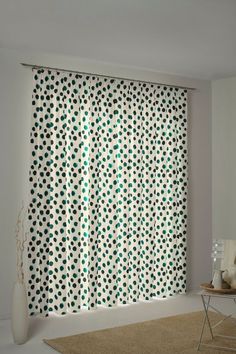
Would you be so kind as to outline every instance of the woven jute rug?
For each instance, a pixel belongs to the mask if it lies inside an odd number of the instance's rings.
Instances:
[[[171,317],[170,317],[119,327],[87,333],[53,339],[46,339],[43,341],[59,352],[65,354],[160,354],[176,354],[174,353],[188,354],[197,353],[197,346],[203,320],[204,316],[204,312],[195,312]],[[227,320],[219,327],[218,332],[232,336],[236,336],[236,323],[231,320]],[[236,341],[231,340],[219,339],[210,340],[209,330],[207,329],[204,336],[204,342],[211,344],[224,345],[236,346]],[[226,353],[225,351],[214,349],[209,349],[202,346],[200,352],[205,353]],[[222,318],[220,315],[211,312],[210,317],[213,324]]]

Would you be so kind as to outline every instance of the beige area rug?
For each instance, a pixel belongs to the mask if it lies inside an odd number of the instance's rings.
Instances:
[[[66,354],[160,354],[176,354],[174,353],[188,354],[197,353],[197,346],[203,320],[204,316],[204,312],[194,312],[188,314],[180,315],[119,327],[60,338],[44,340],[44,342],[61,353]],[[226,320],[219,328],[218,332],[236,337],[236,323],[231,320]],[[204,343],[236,346],[236,341],[227,341],[224,339],[216,339],[212,342],[210,339],[208,328],[204,337]],[[201,347],[201,353],[225,353],[227,352],[214,349],[209,349],[205,347]],[[221,319],[220,315],[211,312],[210,317],[213,323]]]

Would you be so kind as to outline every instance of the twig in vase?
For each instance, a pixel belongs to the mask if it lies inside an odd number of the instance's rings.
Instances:
[[[23,256],[28,234],[25,230],[25,221],[27,214],[27,207],[25,210],[24,204],[22,201],[22,205],[17,218],[15,234],[16,236],[16,241],[17,261],[17,278],[19,282],[23,282],[24,280],[23,258]],[[23,212],[23,217],[22,215]]]

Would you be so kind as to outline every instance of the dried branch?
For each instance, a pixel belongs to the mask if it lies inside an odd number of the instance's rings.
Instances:
[[[16,258],[17,265],[16,263],[17,269],[17,278],[19,282],[23,282],[24,280],[23,258],[25,247],[27,240],[28,233],[26,232],[25,231],[25,222],[27,214],[27,208],[24,207],[24,204],[22,200],[22,205],[17,218],[15,234],[16,239],[16,243],[17,259]]]

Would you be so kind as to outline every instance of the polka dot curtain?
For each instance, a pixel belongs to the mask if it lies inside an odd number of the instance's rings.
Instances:
[[[33,113],[31,135],[32,160],[30,170],[30,204],[29,211],[30,237],[28,250],[29,268],[28,292],[30,313],[48,315],[51,311],[60,314],[78,311],[82,308],[92,309],[99,305],[112,306],[163,297],[185,292],[186,275],[187,169],[187,91],[182,89],[139,82],[41,69],[33,70],[34,82],[32,101]]]

